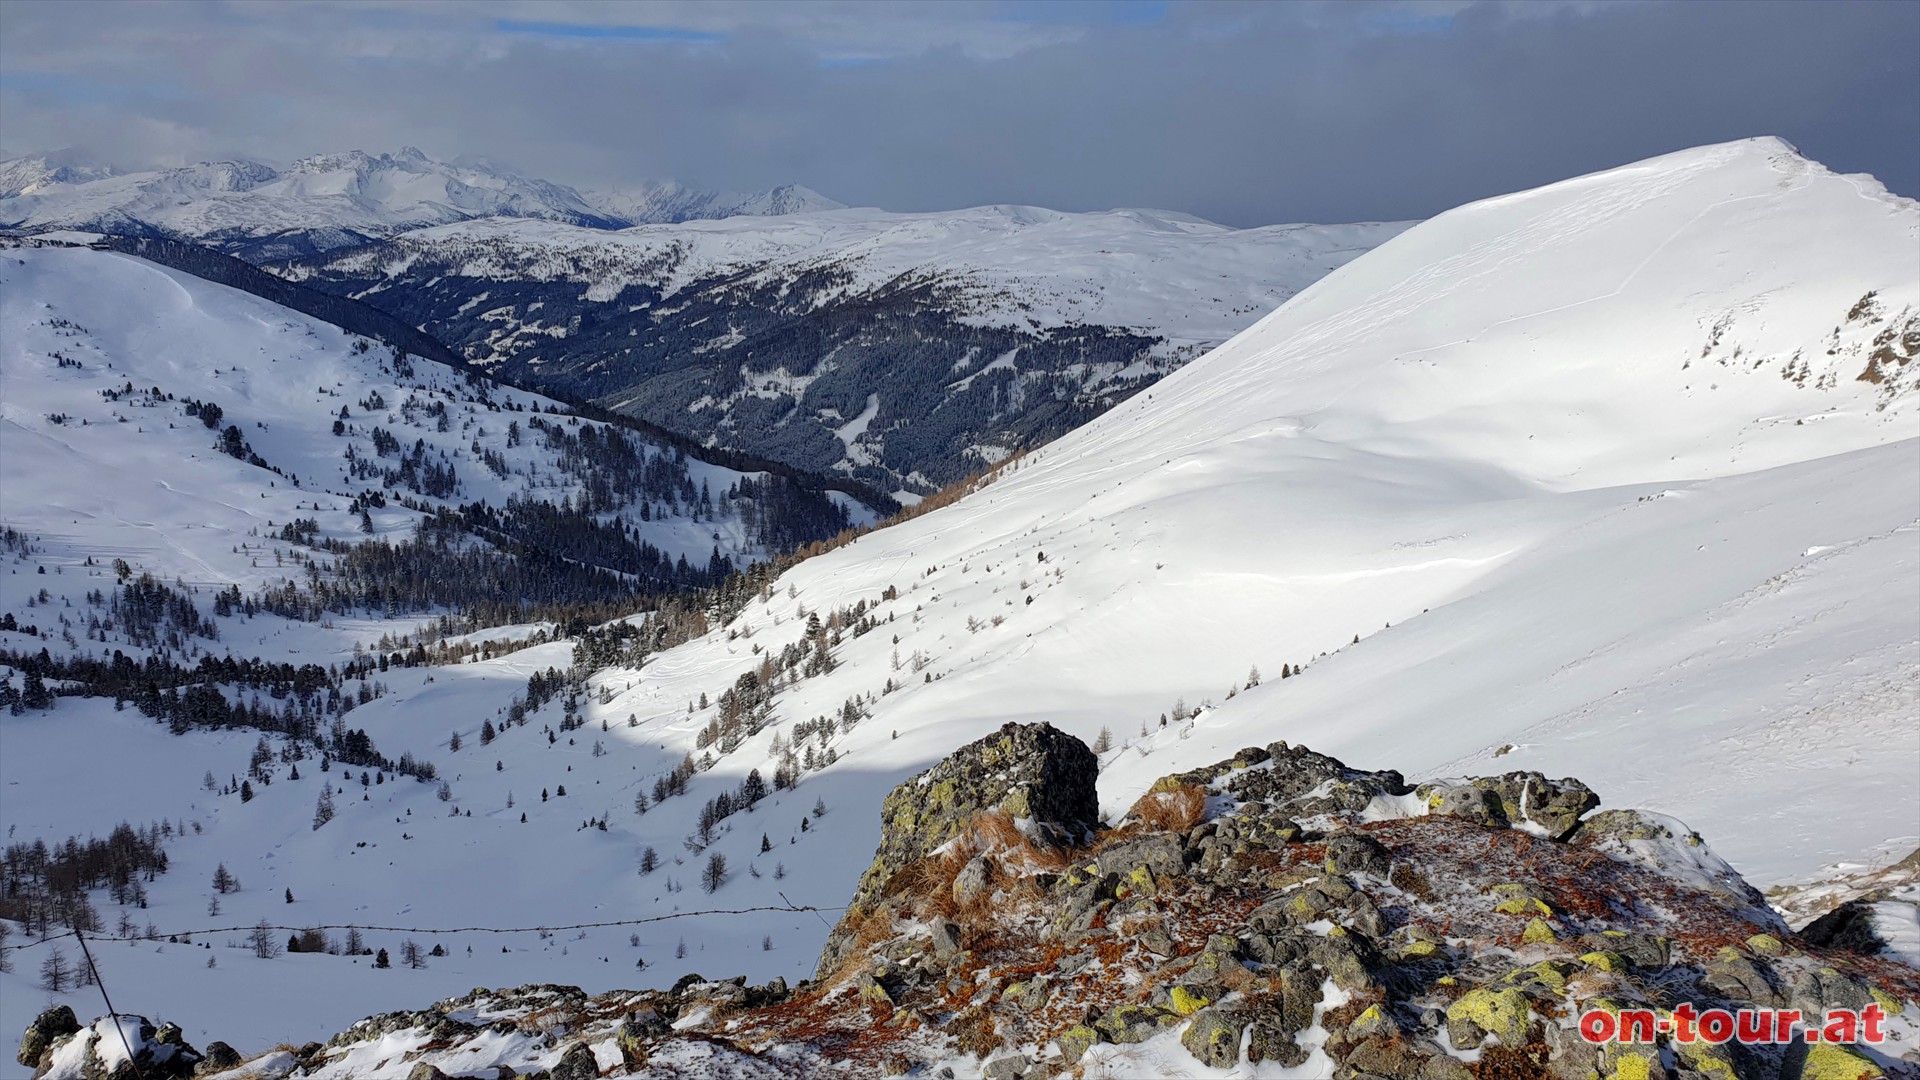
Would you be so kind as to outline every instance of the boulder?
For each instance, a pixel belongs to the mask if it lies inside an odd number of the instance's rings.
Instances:
[[[1085,842],[1099,826],[1097,795],[1098,759],[1084,743],[1049,724],[1007,724],[993,734],[959,749],[934,767],[897,786],[883,801],[881,841],[874,860],[859,882],[848,908],[824,947],[816,973],[822,978],[837,969],[853,946],[857,927],[887,907],[888,885],[899,874],[957,836],[980,812],[999,811],[1014,819],[1035,844],[1063,846]]]
[[[1326,842],[1326,866],[1328,873],[1345,875],[1361,871],[1384,879],[1391,869],[1392,859],[1385,847],[1366,833],[1355,830],[1343,830],[1330,836]]]
[[[1210,1006],[1197,1012],[1181,1037],[1182,1045],[1191,1053],[1212,1068],[1225,1070],[1233,1067],[1239,1063],[1242,1034],[1247,1024],[1247,1017],[1236,1010]]]
[[[1185,863],[1180,842],[1169,834],[1153,834],[1120,842],[1102,850],[1096,858],[1095,863],[1100,874],[1116,874],[1124,877],[1143,866],[1157,877],[1169,877],[1178,875],[1185,871]]]
[[[955,878],[951,888],[951,894],[955,903],[963,907],[972,904],[986,896],[992,887],[993,873],[991,861],[986,855],[980,855],[969,861]]]
[[[206,1072],[222,1071],[234,1068],[242,1063],[243,1059],[235,1049],[223,1041],[216,1040],[208,1044],[204,1052],[204,1060],[200,1070]]]
[[[1280,741],[1265,748],[1266,761],[1230,773],[1223,784],[1241,802],[1266,802],[1284,817],[1303,818],[1332,813],[1359,813],[1374,797],[1402,795],[1407,791],[1402,775],[1394,770],[1371,772],[1350,768],[1337,759]]]
[[[31,1069],[37,1067],[43,1054],[53,1046],[55,1042],[81,1030],[71,1006],[57,1005],[44,1010],[25,1030],[17,1056],[18,1063]]]
[[[1531,1021],[1531,1010],[1526,996],[1518,989],[1495,990],[1478,987],[1451,1004],[1445,1011],[1450,1038],[1455,1049],[1469,1049],[1477,1046],[1486,1035],[1497,1036],[1504,1046],[1517,1047],[1525,1044]]]
[[[1582,816],[1599,805],[1599,798],[1585,784],[1571,777],[1553,781],[1536,772],[1515,772],[1493,777],[1481,777],[1460,781],[1442,781],[1419,786],[1417,793],[1428,803],[1429,813],[1438,816],[1457,816],[1489,826],[1522,828],[1554,840],[1564,840],[1576,829]]]
[[[551,1071],[551,1080],[599,1080],[600,1071],[596,1058],[591,1049],[586,1043],[576,1043],[561,1058]]]
[[[1903,904],[1911,908],[1912,901],[1889,900],[1872,897],[1855,898],[1840,905],[1813,920],[1801,932],[1801,937],[1812,944],[1844,950],[1861,955],[1871,956],[1884,952],[1886,944],[1876,927],[1876,907],[1880,904]],[[1909,915],[1909,921],[1918,921]]]
[[[77,1057],[80,1075],[101,1080],[187,1080],[205,1057],[185,1042],[176,1026],[167,1024],[169,1039],[161,1040],[161,1029],[142,1016],[120,1013],[117,1034],[114,1021],[103,1017],[87,1027],[79,1027],[70,1010],[58,1007],[42,1014],[28,1030],[28,1036],[73,1026],[71,1030],[52,1038],[36,1057],[36,1076],[44,1073],[51,1052],[71,1062]],[[21,1053],[23,1061],[28,1047],[24,1038]],[[107,1061],[119,1062],[109,1070]]]

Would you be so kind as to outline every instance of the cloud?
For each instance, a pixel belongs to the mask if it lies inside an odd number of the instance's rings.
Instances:
[[[660,176],[736,190],[798,181],[844,201],[914,210],[1010,201],[1077,209],[1130,205],[1184,210],[1234,224],[1422,217],[1470,200],[1707,142],[1776,133],[1841,171],[1871,171],[1905,195],[1920,191],[1920,5],[1865,3],[1676,4],[1414,3],[1173,4],[547,3],[126,5],[104,20],[94,5],[0,4],[0,149],[9,154],[79,143],[122,165],[241,155],[281,161],[315,151],[418,145],[439,156],[483,155],[537,175],[587,187]]]

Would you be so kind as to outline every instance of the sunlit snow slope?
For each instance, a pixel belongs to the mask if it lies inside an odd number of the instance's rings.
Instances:
[[[776,709],[788,720],[833,711],[851,694],[876,693],[870,717],[839,738],[840,760],[802,783],[847,812],[821,874],[847,888],[878,838],[873,806],[886,787],[1005,720],[1049,719],[1090,740],[1107,725],[1116,743],[1102,786],[1106,806],[1123,809],[1153,778],[1276,739],[1300,741],[1363,766],[1410,765],[1424,775],[1512,768],[1580,776],[1612,803],[1674,813],[1701,830],[1747,875],[1763,885],[1805,877],[1827,862],[1901,856],[1916,844],[1920,631],[1920,459],[1912,355],[1920,350],[1920,208],[1863,177],[1835,176],[1772,139],[1708,147],[1461,208],[1416,228],[1330,276],[1227,345],[1080,431],[1052,444],[964,502],[801,565],[730,629],[775,649],[799,635],[801,615],[901,591],[877,609],[886,630],[846,642],[836,672],[793,684]],[[746,642],[718,635],[608,679],[639,682],[611,706],[693,734],[685,702],[752,666]],[[722,759],[701,783],[766,768],[774,729]],[[1200,716],[1160,726],[1180,698]],[[739,882],[737,895],[772,895],[765,882]],[[1265,683],[1228,699],[1258,665]]]

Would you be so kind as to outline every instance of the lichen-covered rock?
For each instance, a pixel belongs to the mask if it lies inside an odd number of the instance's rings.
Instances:
[[[1782,1080],[1872,1080],[1885,1075],[1873,1061],[1854,1047],[1836,1043],[1823,1042],[1811,1045],[1799,1044],[1789,1056],[1786,1068],[1781,1072]]]
[[[1142,867],[1147,868],[1152,874],[1163,877],[1175,876],[1186,870],[1180,842],[1168,834],[1154,834],[1120,842],[1102,850],[1094,861],[1099,873],[1125,876]]]
[[[1734,1000],[1749,1001],[1771,1007],[1783,1003],[1765,961],[1744,955],[1730,948],[1725,948],[1704,965],[1702,985],[1722,997]]]
[[[1182,1022],[1182,1017],[1170,1011],[1137,1004],[1124,1004],[1115,1007],[1099,1019],[1093,1026],[1104,1035],[1106,1041],[1118,1044],[1127,1044],[1143,1042],[1163,1029]]]
[[[223,1041],[216,1040],[208,1044],[204,1052],[204,1059],[197,1071],[204,1072],[224,1071],[240,1065],[243,1059],[233,1047]]]
[[[565,1052],[551,1071],[551,1080],[599,1080],[600,1070],[591,1048],[585,1043],[577,1043]]]
[[[1273,813],[1292,818],[1308,818],[1330,813],[1359,813],[1377,796],[1399,796],[1407,791],[1402,775],[1394,770],[1371,772],[1350,768],[1337,759],[1281,741],[1264,749],[1265,760],[1225,773],[1224,787],[1242,802],[1266,802]]]
[[[1228,1069],[1238,1064],[1240,1056],[1240,1044],[1247,1020],[1243,1014],[1236,1010],[1210,1006],[1195,1013],[1191,1022],[1181,1036],[1182,1045],[1197,1058],[1216,1069]]]
[[[1481,987],[1468,992],[1447,1008],[1446,1015],[1450,1037],[1456,1049],[1469,1049],[1477,1046],[1486,1035],[1497,1037],[1505,1046],[1519,1046],[1525,1044],[1531,1021],[1531,1011],[1526,996],[1518,989],[1492,989]]]
[[[1657,935],[1609,928],[1596,934],[1583,935],[1577,943],[1586,950],[1616,954],[1635,969],[1656,970],[1666,967],[1670,961],[1670,944],[1666,938]]]
[[[46,1076],[50,1068],[96,1080],[187,1080],[205,1058],[186,1042],[174,1025],[167,1041],[160,1040],[161,1029],[142,1016],[121,1013],[117,1021],[103,1017],[86,1027],[78,1027],[70,1010],[60,1017],[57,1009],[50,1009],[27,1030],[30,1037],[45,1019],[45,1032],[75,1024],[73,1030],[53,1038],[36,1058],[34,1077]],[[23,1038],[22,1059],[28,1049]]]
[[[1100,824],[1097,797],[1098,759],[1084,743],[1049,724],[1012,724],[960,749],[927,771],[897,786],[883,801],[881,841],[873,863],[860,879],[846,913],[827,941],[817,971],[822,977],[838,968],[856,938],[853,928],[880,907],[890,880],[955,837],[981,812],[998,811],[1018,821],[1037,844],[1066,845],[1088,841]]]
[[[1574,831],[1582,816],[1599,805],[1599,798],[1584,784],[1573,778],[1550,780],[1538,772],[1514,772],[1495,777],[1482,777],[1459,781],[1443,781],[1422,785],[1415,792],[1427,801],[1430,814],[1461,817],[1486,825],[1527,829],[1552,840],[1563,840]]]
[[[64,1005],[55,1005],[43,1011],[25,1030],[17,1057],[18,1063],[29,1068],[37,1068],[42,1056],[56,1041],[79,1031],[80,1026],[71,1007]]]
[[[955,878],[951,890],[952,899],[958,905],[965,907],[985,897],[991,889],[993,878],[992,864],[988,856],[982,855],[970,860]]]
[[[1360,831],[1344,830],[1331,835],[1326,842],[1326,868],[1332,874],[1369,873],[1384,879],[1391,869],[1391,856],[1380,842]]]
[[[1066,1060],[1070,1063],[1075,1062],[1101,1038],[1100,1032],[1090,1025],[1080,1024],[1072,1027],[1060,1035],[1057,1041]]]
[[[1295,1031],[1285,1030],[1280,1026],[1264,1022],[1255,1022],[1248,1038],[1247,1056],[1250,1061],[1256,1063],[1270,1062],[1281,1068],[1294,1068],[1304,1063],[1310,1055],[1308,1051],[1299,1046],[1295,1038]]]

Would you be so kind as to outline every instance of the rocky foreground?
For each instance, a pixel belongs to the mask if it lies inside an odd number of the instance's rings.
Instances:
[[[1797,935],[1738,874],[1676,820],[1608,809],[1581,782],[1527,773],[1409,786],[1396,771],[1367,772],[1284,742],[1161,781],[1114,827],[1097,820],[1094,754],[1050,725],[1009,725],[895,789],[885,802],[882,847],[825,948],[815,978],[796,987],[685,977],[671,989],[600,994],[550,984],[474,992],[419,1011],[369,1017],[329,1041],[242,1062],[222,1043],[197,1052],[172,1027],[121,1017],[136,1060],[129,1061],[107,1019],[83,1028],[65,1007],[45,1013],[26,1034],[18,1059],[39,1078],[289,1077],[436,1080],[447,1077],[928,1076],[1023,1080],[1059,1076],[1221,1075],[1378,1077],[1396,1080],[1729,1080],[1839,1080],[1920,1074],[1920,972],[1886,948],[1860,904]],[[1583,1012],[1649,1009],[1665,1017],[1684,1005],[1708,1008],[1881,1009],[1890,1038],[1877,1044],[1589,1043],[1577,1030]]]

